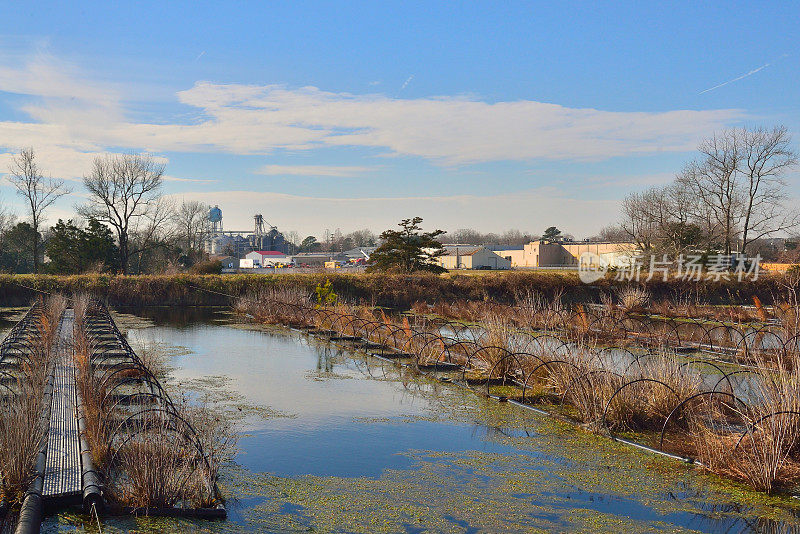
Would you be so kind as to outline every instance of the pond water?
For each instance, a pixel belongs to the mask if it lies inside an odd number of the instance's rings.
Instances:
[[[194,391],[194,395],[229,404],[241,415],[239,452],[223,474],[222,489],[230,498],[227,521],[105,518],[102,532],[309,532],[621,532],[800,532],[797,500],[765,497],[700,472],[695,468],[621,445],[507,403],[488,400],[460,387],[413,375],[389,363],[344,349],[294,331],[237,324],[235,318],[220,309],[175,310],[154,308],[119,317],[120,328],[126,330],[134,348],[163,351],[168,357],[173,383]],[[45,532],[82,530],[86,517],[64,513],[46,520]]]

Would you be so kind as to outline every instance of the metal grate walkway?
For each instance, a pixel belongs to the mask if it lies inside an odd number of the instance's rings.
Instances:
[[[60,322],[57,343],[54,348],[56,355],[53,382],[53,397],[47,442],[46,466],[43,491],[43,497],[54,497],[80,493],[82,489],[79,435],[76,408],[75,368],[72,353],[72,342],[74,315],[73,309],[67,309]]]

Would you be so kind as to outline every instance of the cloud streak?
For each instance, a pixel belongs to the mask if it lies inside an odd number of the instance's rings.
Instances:
[[[203,179],[189,178],[177,177],[169,175],[163,175],[163,181],[174,182],[201,183],[212,183],[217,182],[220,180],[212,179]]]
[[[333,166],[311,165],[264,165],[255,171],[256,174],[267,175],[281,175],[304,176],[329,177],[350,177],[374,170],[374,167],[356,166]]]

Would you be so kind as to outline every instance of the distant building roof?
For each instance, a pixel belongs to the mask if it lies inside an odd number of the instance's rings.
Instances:
[[[483,246],[493,251],[510,250],[524,250],[524,245],[515,245],[493,244],[488,244]]]
[[[486,248],[482,246],[468,245],[449,245],[444,247],[446,251],[446,255],[453,256],[457,255],[464,256],[470,256],[480,250]]]
[[[285,256],[286,254],[282,252],[278,251],[252,251],[263,256]]]
[[[326,252],[300,252],[302,253],[297,253],[292,256],[296,257],[328,257],[332,256],[332,253]]]
[[[340,253],[349,257],[363,257],[362,251],[368,255],[373,253],[378,247],[374,246],[370,246],[366,247],[359,247],[344,251]]]

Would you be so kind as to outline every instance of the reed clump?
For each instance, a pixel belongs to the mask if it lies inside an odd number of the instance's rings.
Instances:
[[[266,324],[283,324],[296,326],[307,325],[308,319],[305,314],[299,311],[311,304],[310,294],[299,287],[269,287],[256,292],[249,292],[235,301],[234,310],[242,314],[251,315],[255,321]]]
[[[25,394],[6,396],[0,402],[0,500],[8,505],[13,506],[20,503],[32,479],[33,466],[41,441],[44,430],[41,421],[41,398],[36,396],[37,391],[30,391]]]
[[[184,398],[176,408],[180,418],[169,410],[150,410],[144,406],[139,409],[140,415],[132,419],[123,440],[113,449],[108,470],[110,498],[118,505],[135,509],[180,507],[185,508],[212,508],[225,502],[216,490],[222,466],[232,458],[238,441],[235,426],[226,414],[206,403],[190,404]]]
[[[188,494],[193,488],[186,482],[197,468],[198,459],[186,452],[182,437],[175,432],[168,420],[156,414],[149,414],[130,427],[129,431],[134,438],[128,441],[116,452],[113,475],[110,479],[109,490],[114,501],[133,508],[171,508],[179,502],[188,500]]]
[[[629,286],[618,289],[616,292],[616,296],[620,306],[628,313],[645,309],[651,301],[651,295],[649,291],[644,288],[637,286]]]

